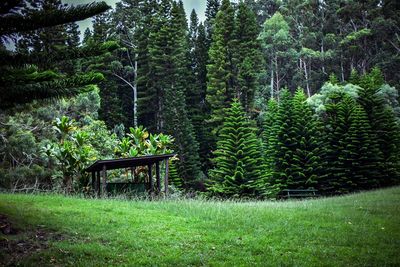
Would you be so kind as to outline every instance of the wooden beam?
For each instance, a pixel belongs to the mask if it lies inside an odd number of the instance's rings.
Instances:
[[[97,171],[96,187],[97,196],[100,197],[100,189],[101,191],[100,182],[101,178],[100,175],[100,171]]]
[[[158,160],[156,163],[156,174],[157,190],[158,195],[161,191],[161,186],[160,171],[160,165]]]
[[[105,196],[107,192],[106,193],[106,188],[107,174],[107,170],[106,165],[103,165],[102,174],[103,178],[102,183],[102,196]]]
[[[165,161],[166,165],[166,168],[164,182],[164,186],[165,196],[169,195],[168,194],[168,182],[169,166],[169,161],[168,157]]]
[[[152,176],[152,166],[150,163],[148,166],[148,172],[150,187],[150,192],[153,193],[154,189],[153,181]]]
[[[96,182],[96,176],[94,170],[92,173],[92,192],[96,192],[95,188]]]

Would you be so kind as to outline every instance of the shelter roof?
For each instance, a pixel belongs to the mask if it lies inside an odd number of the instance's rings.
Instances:
[[[175,156],[175,154],[163,154],[161,155],[153,155],[137,157],[125,158],[115,159],[99,160],[93,163],[93,164],[84,170],[87,172],[92,172],[99,171],[103,170],[104,165],[106,168],[106,170],[110,170],[117,169],[133,167],[150,165],[164,160]]]

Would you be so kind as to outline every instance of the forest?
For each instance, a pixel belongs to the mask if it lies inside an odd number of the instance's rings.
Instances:
[[[71,6],[56,0],[37,0],[13,1],[0,2],[0,190],[16,192],[48,191],[83,194],[90,194],[90,176],[84,170],[96,160],[171,153],[177,153],[170,165],[171,191],[219,198],[274,199],[285,189],[316,189],[322,195],[328,196],[392,186],[400,184],[400,106],[399,101],[400,73],[400,1],[318,0],[248,0],[231,2],[227,0],[206,0],[205,21],[200,20],[194,9],[187,16],[182,0],[120,0],[112,10],[105,2]],[[92,16],[92,26],[81,33],[77,21]],[[129,171],[112,172],[111,179],[117,181],[129,179]],[[148,171],[139,168],[135,175],[144,180]]]

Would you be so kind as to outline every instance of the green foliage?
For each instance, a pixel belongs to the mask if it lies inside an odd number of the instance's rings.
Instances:
[[[300,87],[296,92],[292,100],[293,104],[292,116],[294,133],[296,141],[292,147],[293,153],[292,163],[290,167],[292,174],[292,180],[289,180],[287,185],[289,189],[296,188],[307,188],[314,187],[318,184],[318,180],[321,179],[322,169],[322,161],[321,157],[323,144],[322,139],[323,135],[324,135],[321,121],[315,116],[306,101],[306,97],[302,89]]]
[[[360,77],[360,84],[362,87],[359,92],[359,97],[358,101],[362,105],[366,112],[372,129],[374,138],[377,142],[382,155],[379,159],[377,164],[382,168],[380,172],[382,176],[379,182],[379,186],[386,186],[395,183],[399,180],[400,170],[399,152],[400,145],[399,126],[393,109],[385,103],[385,99],[379,94],[379,90],[384,82],[382,72],[376,68],[369,73]]]
[[[184,187],[184,183],[183,179],[179,176],[176,165],[175,160],[171,160],[169,166],[169,184],[174,186],[175,188],[179,189],[183,189]]]
[[[174,141],[172,136],[161,134],[150,134],[144,126],[140,126],[135,128],[130,127],[129,132],[126,136],[119,140],[118,144],[116,148],[115,152],[117,156],[128,157],[133,157],[149,155],[166,154],[174,153],[171,147]]]
[[[224,0],[214,22],[211,46],[208,52],[209,58],[209,63],[207,66],[207,91],[206,100],[210,108],[211,113],[208,121],[212,127],[213,134],[216,135],[222,124],[225,115],[223,110],[228,107],[234,96],[233,80],[234,76],[232,61],[232,56],[234,49],[234,10],[230,4],[230,1]]]
[[[278,103],[275,99],[271,98],[268,102],[266,111],[264,115],[262,127],[262,132],[261,136],[263,147],[263,156],[265,160],[266,167],[265,170],[267,177],[267,181],[262,181],[259,185],[263,192],[267,191],[269,185],[269,181],[272,177],[273,172],[275,168],[275,162],[277,150],[276,150],[278,130],[279,130],[278,113]]]
[[[209,189],[212,194],[230,197],[246,197],[258,195],[258,185],[264,178],[264,164],[261,153],[258,149],[260,145],[256,137],[255,130],[252,123],[246,116],[239,102],[237,100],[232,103],[230,108],[226,110],[226,117],[220,132],[218,136],[217,149],[214,153],[214,157],[215,168],[209,171],[210,181]]]
[[[71,65],[71,57],[65,57],[61,56],[68,48],[78,52],[79,35],[76,24],[72,24],[74,21],[86,18],[105,11],[110,8],[103,2],[90,5],[63,6],[60,1],[41,1],[32,5],[16,5],[11,1],[5,1],[7,8],[2,10],[0,35],[0,39],[23,33],[18,39],[17,52],[12,52],[1,49],[1,53],[6,59],[0,65],[1,72],[7,74],[2,77],[2,82],[0,86],[0,93],[2,97],[0,102],[2,109],[12,107],[16,104],[30,102],[36,99],[48,99],[74,95],[88,89],[87,85],[99,82],[105,78],[99,73],[74,74],[74,64]],[[31,72],[30,64],[39,66],[39,71]],[[69,75],[60,75],[59,72]],[[62,24],[69,23],[67,27]]]
[[[81,185],[87,186],[87,174],[84,169],[96,158],[95,152],[92,146],[89,142],[90,133],[74,127],[74,121],[64,115],[62,118],[56,118],[53,129],[61,135],[59,142],[55,145],[53,153],[50,152],[47,146],[42,149],[50,156],[54,156],[58,161],[61,166],[61,170],[63,175],[63,182],[64,190],[68,193],[72,192],[74,177],[77,177]],[[86,184],[84,183],[86,179]]]

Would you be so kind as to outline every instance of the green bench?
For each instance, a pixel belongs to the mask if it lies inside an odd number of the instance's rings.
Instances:
[[[282,198],[286,199],[295,198],[312,198],[317,197],[319,196],[318,191],[319,190],[313,189],[284,189],[279,193],[279,197]]]

